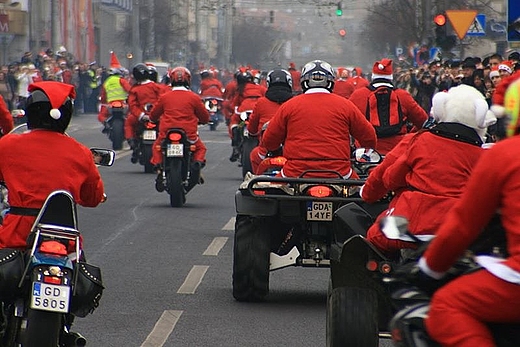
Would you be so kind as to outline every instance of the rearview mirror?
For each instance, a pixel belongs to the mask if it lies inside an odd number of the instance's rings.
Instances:
[[[354,158],[357,162],[364,163],[377,164],[381,162],[382,160],[382,156],[376,151],[372,149],[362,148],[357,148],[354,152]]]
[[[115,160],[115,151],[107,149],[99,148],[90,148],[90,150],[93,156],[94,161],[96,165],[105,166],[112,166]]]

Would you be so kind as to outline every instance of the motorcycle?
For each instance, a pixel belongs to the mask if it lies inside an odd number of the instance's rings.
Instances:
[[[166,137],[161,144],[161,148],[163,155],[163,161],[161,174],[164,188],[168,193],[170,197],[170,205],[173,207],[182,207],[186,200],[186,194],[196,185],[203,182],[200,172],[201,167],[196,167],[192,161],[193,152],[195,151],[195,146],[188,138],[184,130],[179,128],[168,129]]]
[[[86,339],[80,334],[70,330],[75,317],[85,317],[97,308],[104,288],[100,268],[85,261],[81,246],[81,235],[78,229],[76,204],[71,194],[63,190],[58,190],[49,194],[38,214],[30,232],[27,243],[28,247],[25,251],[17,249],[0,249],[0,297],[3,311],[1,317],[4,329],[0,335],[0,345],[8,347],[59,347],[86,346]],[[91,148],[96,165],[110,166],[114,163],[115,152],[108,150]]]
[[[150,121],[148,118],[139,122],[138,133],[138,141],[134,150],[138,153],[136,157],[140,164],[144,166],[144,173],[150,173],[154,172],[153,164],[149,163],[152,157],[153,145],[158,136],[159,128],[159,123]],[[152,104],[147,104],[144,108],[146,114],[149,114],[153,106]]]
[[[124,136],[124,125],[128,109],[128,106],[125,102],[117,100],[111,102],[106,106],[108,110],[109,116],[105,123],[107,127],[106,132],[109,138],[112,143],[112,150],[120,150],[123,148]]]
[[[250,153],[259,143],[257,136],[250,136],[247,126],[249,118],[253,110],[248,110],[246,111],[240,112],[240,122],[234,133],[238,137],[237,141],[240,154],[240,161],[242,169],[242,173],[243,179],[248,172],[252,172],[252,168],[250,160]]]
[[[208,111],[210,115],[210,119],[208,124],[211,131],[215,131],[223,116],[222,115],[221,111],[223,99],[218,97],[206,96],[201,98],[207,111]]]
[[[434,292],[447,283],[465,274],[473,272],[481,268],[476,260],[482,255],[504,258],[507,253],[505,234],[499,221],[499,217],[495,215],[495,218],[485,230],[462,256],[455,263],[444,278],[438,281],[425,281],[420,279],[417,271],[410,271],[412,267],[416,269],[416,260],[412,263],[405,263],[394,266],[387,274],[383,281],[391,284],[396,289],[392,292],[391,301],[395,309],[395,313],[388,324],[394,346],[403,347],[441,347],[429,337],[424,326],[424,320],[429,310],[429,303]],[[405,240],[418,243],[419,247],[413,259],[419,259],[426,248],[427,243],[408,231],[408,222],[404,217],[385,217],[381,222],[381,231],[390,239]],[[511,347],[520,345],[520,323],[489,323],[488,327],[492,333],[497,347]]]

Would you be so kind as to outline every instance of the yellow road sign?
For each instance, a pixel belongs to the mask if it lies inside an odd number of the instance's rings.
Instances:
[[[446,14],[453,28],[460,40],[464,38],[470,27],[474,22],[475,18],[478,13],[478,10],[445,10]]]

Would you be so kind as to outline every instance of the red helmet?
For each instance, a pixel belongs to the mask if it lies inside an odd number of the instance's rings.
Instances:
[[[171,83],[172,86],[182,86],[189,87],[191,83],[191,74],[189,70],[187,68],[183,67],[175,67],[177,68],[173,68],[169,73],[169,76]]]

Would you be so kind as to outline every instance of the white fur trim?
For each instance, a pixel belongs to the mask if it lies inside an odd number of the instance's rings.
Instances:
[[[388,75],[378,74],[372,73],[372,80],[380,78],[378,79],[384,79],[393,80],[393,76],[392,74]]]
[[[51,109],[49,113],[52,118],[56,120],[60,119],[61,117],[61,113],[59,109],[54,109],[56,108],[52,109]]]
[[[500,70],[504,70],[508,72],[510,74],[512,74],[512,68],[505,64],[500,64],[498,67],[499,72]]]
[[[475,105],[475,115],[477,126],[482,129],[484,129],[491,125],[496,123],[497,120],[493,112],[489,111],[488,105],[486,101],[481,99],[477,99],[474,101]]]
[[[437,272],[432,270],[428,265],[425,258],[423,257],[421,257],[418,264],[420,269],[426,274],[431,277],[438,280],[442,278],[443,277],[445,273]]]
[[[490,110],[490,111],[494,113],[495,117],[500,118],[502,118],[505,114],[505,107],[497,104],[493,104],[495,105],[491,105]]]
[[[445,118],[445,105],[449,97],[448,93],[446,92],[438,92],[433,96],[432,101],[432,107],[430,112],[432,117],[438,122],[442,122]]]

